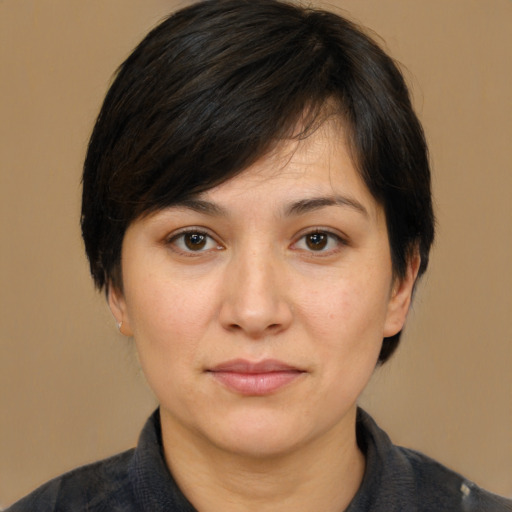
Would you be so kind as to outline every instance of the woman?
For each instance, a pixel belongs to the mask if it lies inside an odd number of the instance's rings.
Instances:
[[[393,61],[351,23],[329,12],[305,9],[272,0],[224,0],[197,4],[174,14],[150,33],[121,67],[102,108],[90,142],[83,175],[82,232],[95,284],[104,291],[121,333],[134,339],[146,378],[159,401],[159,408],[146,424],[136,449],[58,477],[13,506],[10,510],[224,510],[320,510],[324,511],[401,510],[511,510],[511,503],[486,492],[421,454],[393,446],[383,431],[355,404],[377,365],[387,361],[397,347],[418,276],[426,270],[434,230],[427,151],[422,130],[411,106],[406,86]]]

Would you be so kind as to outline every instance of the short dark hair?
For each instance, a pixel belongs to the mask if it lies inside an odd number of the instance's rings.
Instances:
[[[402,278],[412,254],[419,250],[421,261],[419,275],[426,270],[434,229],[427,147],[421,126],[412,108],[406,84],[395,62],[369,37],[349,20],[333,13],[276,0],[214,0],[196,3],[169,16],[148,34],[121,66],[106,96],[90,140],[83,173],[82,234],[96,287],[121,286],[121,248],[125,231],[133,220],[213,187],[235,176],[269,151],[278,141],[291,137],[306,137],[317,126],[326,106],[342,119],[357,168],[368,188],[385,212],[394,273]],[[379,361],[384,362],[396,348],[401,333],[384,341]],[[303,128],[300,134],[293,133],[299,121]]]

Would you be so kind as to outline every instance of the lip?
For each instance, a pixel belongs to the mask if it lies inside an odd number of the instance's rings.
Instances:
[[[270,359],[254,362],[242,359],[236,359],[227,361],[207,370],[215,380],[231,391],[241,395],[252,396],[262,396],[272,394],[293,382],[305,374],[304,370],[274,359]]]

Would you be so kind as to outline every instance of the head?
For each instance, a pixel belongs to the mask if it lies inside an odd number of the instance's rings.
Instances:
[[[140,219],[225,184],[290,140],[306,140],[328,123],[342,127],[338,134],[345,139],[353,164],[368,190],[384,212],[394,277],[398,280],[404,277],[411,259],[420,257],[419,276],[426,270],[434,229],[427,150],[422,129],[412,108],[407,88],[396,64],[360,29],[339,15],[272,0],[223,0],[201,2],[175,13],[150,32],[119,69],[107,95],[92,134],[85,163],[83,179],[82,232],[96,287],[123,289],[121,258],[123,241],[129,225]],[[378,361],[385,362],[396,349],[401,332],[384,339]]]

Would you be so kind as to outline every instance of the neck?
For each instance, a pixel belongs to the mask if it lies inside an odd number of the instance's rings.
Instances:
[[[272,512],[292,509],[297,512],[310,512],[320,510],[327,512],[340,512],[345,510],[357,491],[363,478],[365,464],[364,457],[356,445],[355,420],[356,410],[355,405],[343,422],[321,436],[287,453],[261,457],[247,456],[227,451],[209,444],[204,439],[191,437],[186,429],[162,415],[162,432],[166,462],[181,490],[198,511],[206,512],[222,510],[226,512]]]

